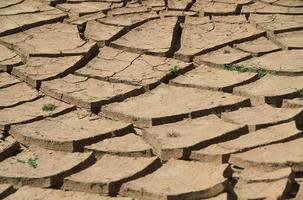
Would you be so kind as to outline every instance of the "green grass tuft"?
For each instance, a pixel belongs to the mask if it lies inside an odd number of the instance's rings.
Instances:
[[[44,104],[42,108],[43,112],[44,111],[50,112],[53,111],[58,107],[55,105],[50,103],[48,104]]]
[[[253,64],[246,64],[248,65],[242,64],[232,64],[228,65],[224,65],[224,69],[231,71],[236,71],[240,73],[250,72],[251,73],[257,73],[258,77],[261,78],[268,74],[275,74],[278,72],[276,71],[267,71]]]
[[[38,164],[37,162],[38,158],[39,157],[34,157],[36,158],[30,158],[27,160],[21,160],[17,159],[18,162],[25,164],[27,164],[33,168],[37,168]]]
[[[301,89],[297,89],[299,95],[299,99],[302,100],[303,100],[303,88]]]
[[[169,74],[173,76],[176,76],[177,75],[179,71],[179,67],[177,66],[175,66],[169,69]]]

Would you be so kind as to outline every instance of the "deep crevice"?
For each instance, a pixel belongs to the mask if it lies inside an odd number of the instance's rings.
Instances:
[[[182,25],[185,21],[185,16],[179,16],[175,27],[173,32],[173,36],[170,49],[169,50],[167,54],[167,57],[172,58],[177,51],[181,48],[181,38],[183,29],[181,23]]]

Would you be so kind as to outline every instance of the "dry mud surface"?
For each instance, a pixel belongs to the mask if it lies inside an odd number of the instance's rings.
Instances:
[[[166,200],[303,200],[303,0],[0,0],[0,200]]]

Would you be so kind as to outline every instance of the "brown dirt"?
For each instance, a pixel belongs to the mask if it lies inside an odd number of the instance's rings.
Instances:
[[[90,167],[82,171],[64,179],[63,189],[68,190],[83,191],[93,193],[99,193],[105,195],[116,195],[120,188],[123,183],[128,182],[141,177],[156,170],[161,165],[158,157],[154,157],[148,158],[135,158],[115,156],[109,155],[105,155],[98,161]]]

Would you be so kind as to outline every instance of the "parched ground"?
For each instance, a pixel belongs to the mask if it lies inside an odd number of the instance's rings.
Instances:
[[[0,0],[0,199],[11,200],[230,200],[291,200],[303,200],[303,0]]]

